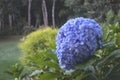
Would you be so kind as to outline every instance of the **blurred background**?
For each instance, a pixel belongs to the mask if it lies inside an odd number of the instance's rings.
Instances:
[[[101,26],[117,25],[118,26],[120,25],[120,0],[0,0],[0,80],[10,80],[10,78],[6,78],[11,76],[5,74],[7,69],[12,65],[19,62],[18,58],[20,57],[22,53],[21,52],[18,48],[18,44],[21,38],[27,35],[33,31],[49,26],[52,28],[60,28],[68,19],[78,17],[83,17],[95,19]],[[116,31],[117,30],[120,29],[119,27],[117,27]]]

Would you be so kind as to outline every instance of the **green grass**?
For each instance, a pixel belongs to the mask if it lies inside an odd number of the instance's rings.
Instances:
[[[17,46],[18,42],[18,40],[12,40],[8,41],[9,40],[5,41],[0,41],[0,80],[14,80],[12,79],[11,78],[7,73],[4,72],[9,69],[11,65],[13,65],[17,62],[19,62],[19,58],[21,54],[20,51]]]

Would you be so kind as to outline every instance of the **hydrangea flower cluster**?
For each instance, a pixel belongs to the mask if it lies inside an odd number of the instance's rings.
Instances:
[[[101,48],[102,48],[102,43],[103,45],[102,38],[102,29],[101,27],[95,20],[87,18],[79,17],[77,18],[68,20],[60,29],[57,35],[56,40],[57,47],[56,51],[60,66],[62,68],[66,70],[74,70],[76,67],[76,65],[81,63],[85,61],[86,60],[95,53],[95,51]]]

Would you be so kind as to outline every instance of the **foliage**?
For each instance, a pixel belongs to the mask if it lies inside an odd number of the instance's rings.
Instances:
[[[29,73],[28,70],[25,69],[23,65],[16,63],[16,64],[11,66],[9,70],[6,71],[6,73],[14,77],[16,79],[14,80],[18,79],[17,80],[27,79],[28,80],[29,77],[28,76]]]
[[[116,17],[116,20],[117,18],[116,22],[119,22],[120,25],[120,9]]]
[[[119,24],[120,26],[120,9],[118,12],[116,16],[114,12],[112,11],[114,10],[109,10],[106,15],[106,24],[115,24],[113,25],[117,24],[118,25]]]
[[[111,10],[109,10],[106,16],[106,20],[109,25],[109,23],[113,24],[114,16],[114,12]]]
[[[23,37],[24,40],[20,43],[20,48],[22,49],[23,53],[24,54],[20,57],[22,58],[20,59],[23,64],[28,66],[28,69],[29,67],[31,71],[29,72],[33,71],[33,73],[32,72],[30,76],[33,77],[35,76],[33,74],[36,74],[37,75],[35,71],[34,73],[34,70],[42,70],[41,74],[42,73],[46,72],[45,73],[49,71],[52,71],[54,69],[55,71],[54,67],[55,65],[55,69],[56,67],[58,71],[60,69],[57,61],[56,55],[54,54],[53,53],[56,46],[55,43],[55,37],[57,33],[57,29],[54,29],[54,30],[50,28],[46,27],[48,28],[44,28],[31,33],[32,34],[27,35],[24,39]]]
[[[75,17],[78,16],[87,17],[95,19],[99,21],[100,22],[104,22],[108,11],[111,9],[113,10],[113,12],[117,14],[119,10],[118,7],[120,7],[120,6],[118,6],[120,2],[117,0],[98,0],[100,1],[96,0],[65,0],[65,6],[67,6],[72,13],[73,14],[69,14],[69,16]]]
[[[48,51],[52,51],[50,50],[55,49],[55,38],[57,31],[57,29],[52,30],[52,29],[47,27],[47,28],[37,30],[37,31],[31,33],[22,39],[24,41],[21,41],[20,45],[19,45],[21,49],[23,52],[23,56],[21,58],[22,63],[24,63],[26,65],[33,65],[34,61],[30,60],[33,58],[38,59],[34,57],[36,57],[36,55],[39,57],[44,53]]]

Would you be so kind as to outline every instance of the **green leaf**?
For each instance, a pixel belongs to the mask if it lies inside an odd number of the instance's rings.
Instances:
[[[115,42],[110,42],[105,44],[104,43],[103,48],[105,48],[115,45]]]
[[[55,79],[60,77],[61,75],[57,73],[56,73],[49,72],[45,73],[41,75],[40,76],[40,80],[55,80]]]
[[[109,30],[106,34],[105,40],[108,40],[109,36],[112,31],[113,30]]]

